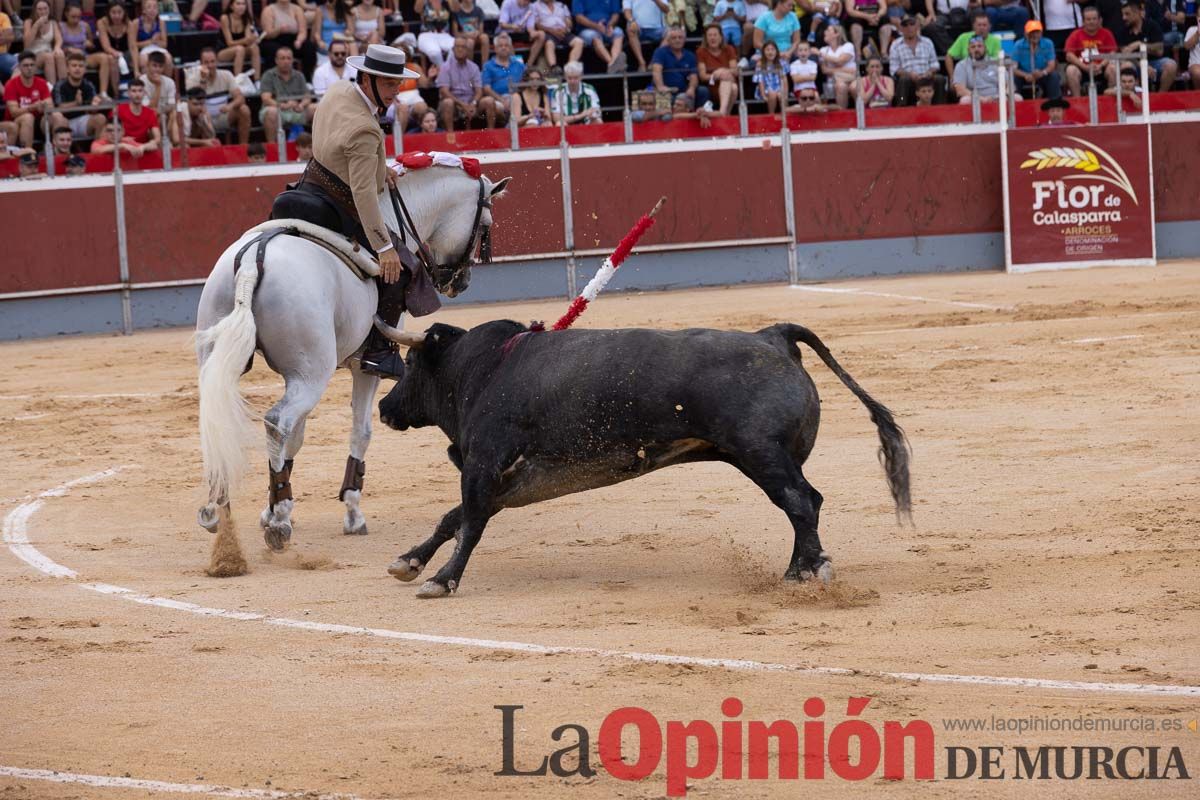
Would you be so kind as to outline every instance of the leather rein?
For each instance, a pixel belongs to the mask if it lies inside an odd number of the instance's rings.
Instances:
[[[430,275],[435,278],[449,269],[456,273],[471,265],[471,259],[478,243],[479,250],[479,263],[491,263],[491,254],[490,225],[483,224],[482,217],[484,209],[492,210],[491,199],[487,194],[484,178],[477,178],[479,188],[477,204],[471,235],[461,255],[456,261],[441,265],[435,264],[432,254],[417,230],[403,197],[395,186],[390,186],[390,196],[400,229],[399,233],[402,244],[408,246],[410,237],[415,245],[417,257]]]

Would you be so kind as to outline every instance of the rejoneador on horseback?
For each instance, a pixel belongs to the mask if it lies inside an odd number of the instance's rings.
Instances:
[[[245,446],[253,435],[253,422],[237,385],[257,350],[285,383],[284,395],[265,415],[269,476],[268,500],[259,520],[269,547],[280,550],[292,536],[292,469],[303,442],[305,422],[338,367],[351,370],[353,427],[340,498],[346,505],[343,533],[364,534],[368,531],[360,506],[375,394],[381,377],[400,378],[404,365],[394,345],[410,344],[415,336],[397,329],[402,314],[425,315],[440,307],[437,292],[452,297],[468,288],[471,264],[490,261],[491,204],[509,181],[493,182],[480,173],[478,162],[448,154],[409,154],[389,167],[378,115],[387,109],[408,72],[402,50],[372,44],[365,56],[350,59],[358,70],[357,83],[339,83],[322,98],[313,123],[313,156],[299,181],[275,199],[269,221],[252,228],[222,254],[205,284],[197,314],[201,445],[208,496],[198,522],[212,532],[231,517],[229,497],[244,468]]]

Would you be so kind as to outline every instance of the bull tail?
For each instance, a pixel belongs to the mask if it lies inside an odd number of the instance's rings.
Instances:
[[[814,351],[824,363],[863,404],[868,409],[872,421],[876,426],[881,444],[879,454],[889,488],[894,500],[898,517],[902,521],[911,521],[911,506],[909,464],[910,449],[908,441],[903,431],[895,421],[891,411],[873,398],[846,372],[815,333],[803,326],[792,324],[782,324],[777,327],[790,344],[802,342]]]
[[[199,429],[205,479],[209,489],[209,502],[219,506],[226,503],[245,466],[244,446],[256,432],[238,383],[256,347],[256,324],[252,309],[253,295],[258,282],[258,271],[252,267],[239,270],[235,284],[234,306],[231,313],[196,336],[196,345],[201,361],[199,373]]]

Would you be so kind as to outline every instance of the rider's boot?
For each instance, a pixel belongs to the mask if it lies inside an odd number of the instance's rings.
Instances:
[[[382,378],[399,381],[404,375],[404,361],[395,344],[373,327],[363,346],[360,367],[362,372]],[[405,308],[405,291],[409,282],[403,278],[389,285],[379,281],[379,300],[377,313],[381,320],[392,327],[396,327]]]

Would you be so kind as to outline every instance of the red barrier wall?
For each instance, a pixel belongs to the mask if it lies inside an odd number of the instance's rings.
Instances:
[[[1152,125],[1152,150],[1156,220],[1161,222],[1195,220],[1200,216],[1197,212],[1197,207],[1200,202],[1200,121]]]
[[[0,219],[4,219],[4,244],[0,272],[0,293],[18,292],[111,284],[120,282],[116,229],[115,193],[112,186],[65,190],[33,190],[0,194]]]

